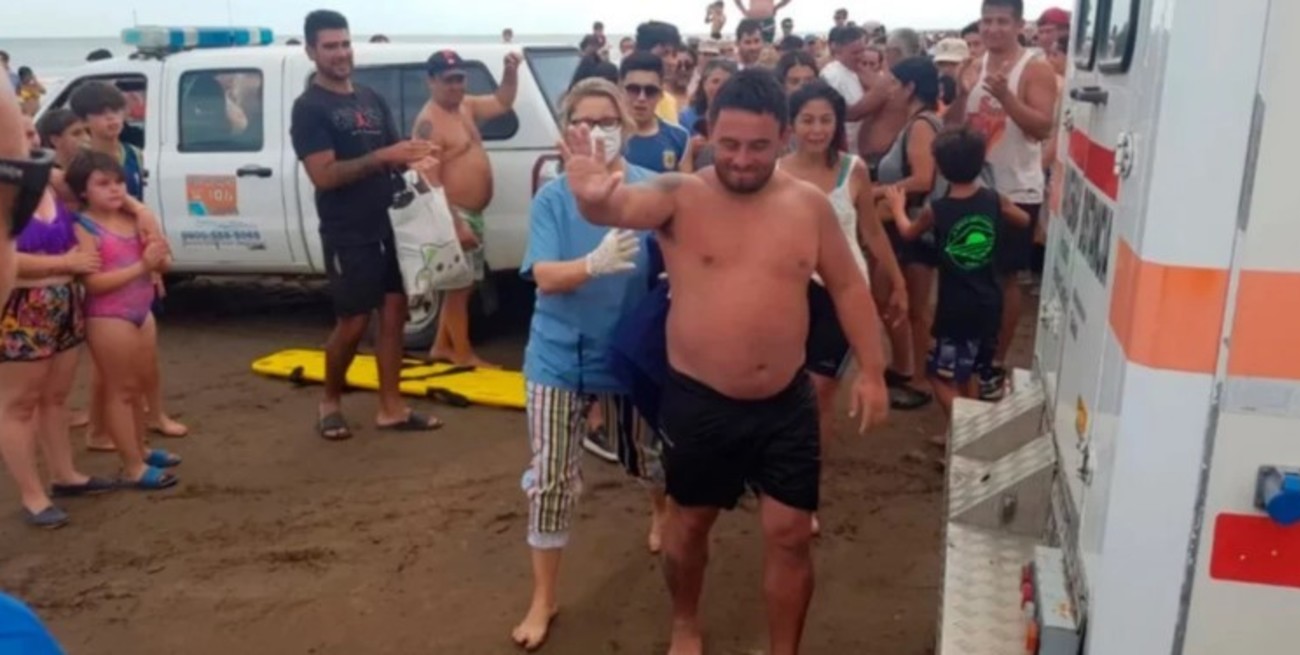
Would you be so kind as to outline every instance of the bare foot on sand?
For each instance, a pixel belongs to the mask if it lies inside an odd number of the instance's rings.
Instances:
[[[70,429],[76,429],[83,428],[89,425],[90,421],[89,412],[82,410],[84,411],[76,411],[71,414],[70,421]]]
[[[161,436],[171,438],[182,438],[188,436],[189,432],[189,428],[182,424],[167,416],[163,415],[150,422],[149,427],[150,431]]]
[[[521,648],[529,652],[535,651],[543,645],[547,638],[550,625],[558,613],[558,608],[534,605],[519,625],[512,632],[512,640]]]
[[[811,531],[814,536],[819,536],[821,531],[821,526],[818,518],[816,514],[813,514],[811,518]]]
[[[656,555],[660,554],[662,547],[662,533],[664,517],[657,515],[652,515],[651,526],[648,536],[647,542],[647,546],[650,553]]]
[[[427,361],[434,363],[448,364],[458,367],[472,367],[477,369],[492,370],[501,370],[501,366],[484,360],[476,354],[472,354],[467,357],[458,357],[454,351],[434,348],[428,355]]]
[[[686,621],[674,620],[673,633],[668,655],[703,655],[703,638],[697,621]]]

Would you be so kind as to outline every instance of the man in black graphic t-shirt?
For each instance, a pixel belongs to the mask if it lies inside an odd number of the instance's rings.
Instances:
[[[293,105],[291,132],[294,148],[315,187],[325,265],[338,321],[326,347],[325,397],[319,408],[318,434],[329,440],[348,439],[352,433],[340,410],[345,376],[369,323],[370,313],[379,311],[376,357],[379,370],[379,409],[375,424],[382,429],[417,431],[437,429],[442,422],[415,413],[407,407],[399,392],[404,326],[408,309],[388,212],[395,191],[393,173],[400,167],[426,168],[433,165],[431,145],[401,139],[385,100],[373,90],[351,83],[353,60],[348,22],[337,12],[323,10],[310,13],[305,20],[306,50],[317,69],[312,83]]]

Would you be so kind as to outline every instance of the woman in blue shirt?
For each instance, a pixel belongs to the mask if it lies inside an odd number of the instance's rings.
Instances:
[[[530,219],[530,237],[520,274],[537,284],[537,297],[523,366],[527,387],[527,411],[532,459],[522,483],[529,500],[528,544],[532,549],[534,588],[530,611],[513,633],[514,640],[528,651],[540,646],[557,611],[556,586],[560,561],[582,486],[581,463],[588,410],[599,403],[608,429],[617,434],[620,459],[631,474],[650,482],[655,508],[651,532],[651,548],[656,550],[664,500],[662,478],[650,431],[635,411],[626,389],[611,370],[610,346],[615,326],[623,315],[637,306],[651,288],[644,246],[645,233],[594,226],[582,218],[564,175],[543,187],[534,198]],[[628,135],[632,133],[632,120],[621,90],[604,79],[587,79],[576,84],[568,93],[561,109],[561,129],[586,125],[601,144],[611,171],[621,171],[629,184],[648,179],[654,173],[630,164],[621,156]]]

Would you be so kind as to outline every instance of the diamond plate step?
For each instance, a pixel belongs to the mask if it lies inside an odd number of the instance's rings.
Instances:
[[[954,404],[950,442],[953,455],[988,461],[997,460],[1018,449],[1041,435],[1042,420],[1045,409],[1046,396],[1040,383],[1027,379],[1020,382],[1014,392],[998,403],[992,404],[960,398]]]
[[[1024,536],[1038,537],[1044,534],[1048,525],[1055,458],[1055,450],[1050,437],[1041,436],[1002,458],[992,462],[957,456],[952,457],[949,466],[947,503],[949,520],[992,530],[1004,530]]]
[[[1033,559],[1036,539],[951,523],[947,530],[938,655],[1017,655],[1025,651],[1025,622],[1021,610],[1021,568]]]

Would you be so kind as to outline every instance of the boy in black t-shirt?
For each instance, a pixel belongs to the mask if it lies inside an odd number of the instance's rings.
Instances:
[[[912,241],[933,228],[939,253],[939,288],[932,334],[934,340],[926,366],[939,402],[949,417],[955,397],[976,398],[976,374],[990,366],[997,343],[1003,294],[996,266],[1002,236],[1007,227],[1028,227],[1031,217],[1005,197],[981,185],[979,179],[985,163],[986,142],[980,134],[964,127],[945,131],[935,138],[932,149],[940,173],[951,185],[947,196],[925,208],[915,221],[909,220],[905,208],[906,195],[897,186],[886,190],[902,237]]]

